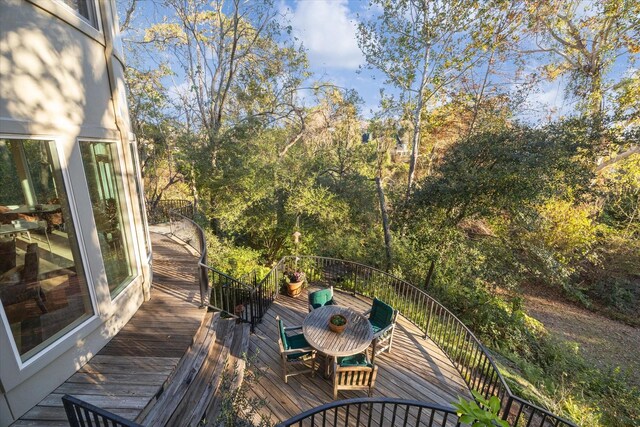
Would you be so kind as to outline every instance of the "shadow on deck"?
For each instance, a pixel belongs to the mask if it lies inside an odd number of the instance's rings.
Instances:
[[[373,397],[395,397],[433,403],[448,406],[460,396],[471,398],[469,390],[459,373],[444,353],[415,326],[400,315],[395,332],[392,352],[376,356],[378,371]],[[282,379],[275,317],[280,316],[287,326],[300,326],[308,313],[307,302],[307,290],[297,297],[280,296],[274,302],[250,339],[250,352],[256,359],[256,365],[264,374],[257,384],[252,387],[253,396],[266,399],[266,405],[261,411],[275,422],[283,421],[308,409],[333,401],[333,390],[331,380],[326,380],[318,373],[312,378],[309,373],[290,377],[286,385]],[[334,296],[338,304],[351,307],[360,313],[370,308],[371,300],[337,291]],[[339,393],[338,399],[366,397],[366,392],[348,391]]]

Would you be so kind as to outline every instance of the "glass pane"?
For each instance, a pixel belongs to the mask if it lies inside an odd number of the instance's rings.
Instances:
[[[101,250],[109,286],[112,296],[116,295],[126,284],[135,273],[129,251],[131,241],[128,231],[128,224],[123,215],[124,200],[121,196],[123,192],[121,186],[122,180],[120,174],[115,168],[115,145],[110,143],[96,142],[81,142],[80,147],[92,205]]]
[[[16,346],[24,361],[48,344],[93,314],[88,288],[79,255],[78,244],[72,223],[61,173],[52,142],[28,140],[0,140],[0,183],[2,190],[0,194],[0,299],[9,322]]]
[[[83,17],[90,23],[95,27],[95,21],[94,17],[92,0],[62,0],[63,4],[64,3]]]

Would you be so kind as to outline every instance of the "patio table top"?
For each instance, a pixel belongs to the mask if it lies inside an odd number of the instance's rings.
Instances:
[[[366,317],[347,307],[333,305],[331,306],[324,306],[314,310],[306,316],[302,327],[305,338],[310,345],[320,352],[329,356],[340,357],[352,355],[363,352],[370,344],[373,338],[373,332],[370,323]],[[347,318],[347,324],[345,330],[341,333],[336,333],[330,330],[328,325],[330,317],[335,314],[341,314]]]

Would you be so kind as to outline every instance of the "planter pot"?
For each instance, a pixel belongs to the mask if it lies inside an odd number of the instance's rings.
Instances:
[[[300,282],[291,282],[287,284],[287,294],[291,297],[295,297],[301,293],[302,289],[303,281],[298,281]]]
[[[331,317],[329,321],[329,329],[334,332],[339,334],[343,332],[347,325],[347,320],[343,315],[337,314]],[[335,318],[341,318],[343,323],[339,325],[334,324],[332,320]]]

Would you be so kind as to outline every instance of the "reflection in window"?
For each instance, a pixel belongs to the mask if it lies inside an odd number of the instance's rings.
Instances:
[[[123,192],[121,186],[122,179],[116,172],[114,158],[116,157],[114,144],[99,142],[81,142],[80,147],[92,205],[101,250],[106,271],[107,279],[112,296],[116,295],[128,282],[135,272],[130,255],[131,240],[128,231],[128,224],[123,215],[124,200],[122,196]]]
[[[87,318],[93,313],[86,281],[78,253],[78,248],[59,165],[52,142],[28,140],[0,140],[0,245],[0,299],[9,322],[16,346],[24,361],[49,343]]]
[[[95,28],[97,28],[97,20],[93,0],[60,0],[65,4],[75,11],[77,13],[84,18]]]

